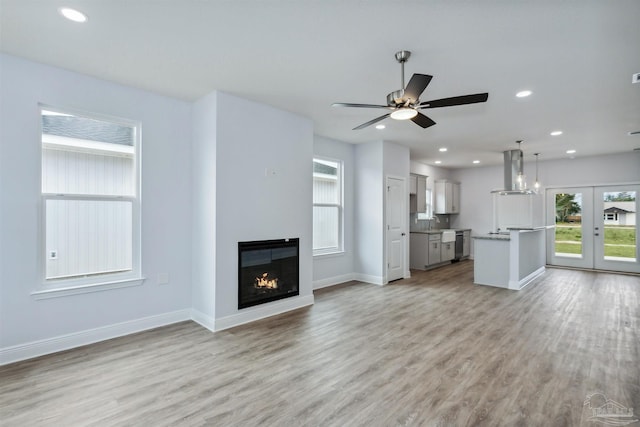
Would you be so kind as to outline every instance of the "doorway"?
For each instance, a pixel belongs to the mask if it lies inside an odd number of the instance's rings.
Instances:
[[[609,186],[574,187],[546,189],[547,224],[555,224],[555,229],[548,230],[547,241],[547,263],[551,265],[581,268],[640,273],[640,263],[638,247],[638,231],[637,216],[640,193],[640,185],[617,185]]]
[[[386,276],[387,282],[404,278],[406,266],[406,252],[407,206],[407,195],[406,182],[404,178],[394,177],[387,176],[386,181],[386,265],[387,269]]]

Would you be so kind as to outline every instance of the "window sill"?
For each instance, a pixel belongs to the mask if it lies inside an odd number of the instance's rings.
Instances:
[[[330,252],[326,252],[313,254],[313,258],[319,259],[324,258],[340,257],[345,255],[347,253],[343,250],[337,250],[339,251]]]
[[[141,286],[146,278],[142,277],[141,278],[127,279],[101,283],[96,283],[55,288],[56,289],[43,289],[31,292],[32,297],[37,300],[54,298],[102,291],[127,287]]]

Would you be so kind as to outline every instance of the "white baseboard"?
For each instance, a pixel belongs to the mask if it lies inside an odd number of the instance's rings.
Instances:
[[[195,309],[191,309],[191,320],[199,324],[212,332],[215,332],[215,319]]]
[[[226,317],[215,319],[214,331],[218,331],[231,328],[237,326],[279,314],[314,304],[314,298],[312,294],[308,296],[300,296],[288,298],[270,303],[260,305],[255,307],[244,309],[240,312]],[[203,325],[209,329],[211,329],[209,326]]]
[[[518,281],[519,280],[510,280],[508,285],[509,289],[516,290],[520,290],[529,284],[536,278],[541,275],[546,271],[545,266],[542,266],[527,276]]]
[[[319,280],[313,282],[313,289],[315,290],[344,283],[350,281],[355,280],[355,275],[352,273],[346,274]]]
[[[3,365],[44,355],[90,344],[163,326],[191,319],[191,310],[185,309],[115,324],[36,341],[0,349],[0,365]]]
[[[386,283],[384,277],[380,276],[367,275],[359,273],[354,273],[354,279],[352,280],[357,280],[363,282],[378,285],[385,285]]]

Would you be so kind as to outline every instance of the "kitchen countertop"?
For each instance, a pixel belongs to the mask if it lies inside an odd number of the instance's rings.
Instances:
[[[439,234],[443,232],[444,231],[453,230],[457,232],[460,231],[471,231],[471,229],[465,228],[458,228],[454,229],[444,229],[434,230],[414,231],[410,231],[410,233],[425,234]]]
[[[509,234],[487,233],[485,234],[481,234],[472,236],[472,238],[476,239],[487,240],[496,240],[509,241],[510,239],[510,234]]]

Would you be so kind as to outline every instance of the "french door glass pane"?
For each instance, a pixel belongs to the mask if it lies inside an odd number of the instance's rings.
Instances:
[[[555,195],[555,226],[555,256],[583,258],[582,204],[582,193],[562,193]]]
[[[636,199],[637,195],[635,191],[623,191],[619,192],[603,192],[604,211],[603,215],[604,227],[603,251],[605,260],[636,262],[636,256],[637,234],[636,207]]]

